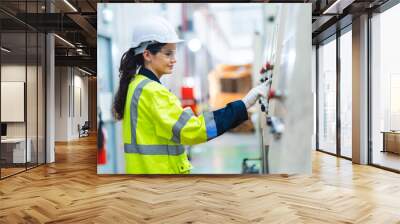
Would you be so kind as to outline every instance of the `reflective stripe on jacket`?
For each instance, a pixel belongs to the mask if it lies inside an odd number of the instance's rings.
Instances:
[[[247,112],[242,101],[236,101],[229,107],[212,112],[206,112],[198,116],[194,115],[190,108],[183,109],[178,98],[158,82],[154,81],[143,75],[137,74],[130,84],[128,89],[124,113],[123,124],[123,137],[126,167],[126,173],[135,174],[182,174],[189,173],[192,167],[187,158],[183,145],[192,145],[205,142],[214,138],[247,119]],[[233,116],[225,119],[228,123],[223,121],[223,116]],[[215,119],[215,115],[222,118]]]

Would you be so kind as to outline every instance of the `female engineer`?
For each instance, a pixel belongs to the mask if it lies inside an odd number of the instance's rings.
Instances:
[[[177,43],[181,42],[172,26],[163,17],[152,17],[135,26],[132,47],[124,53],[121,59],[119,70],[120,74],[119,87],[115,97],[113,108],[114,115],[118,120],[122,120],[124,149],[126,166],[126,173],[131,174],[189,174],[192,167],[185,151],[183,145],[192,145],[205,142],[212,139],[237,126],[248,118],[247,109],[253,105],[261,95],[265,96],[267,92],[267,84],[262,84],[250,90],[248,94],[241,100],[231,102],[221,109],[195,116],[190,108],[183,109],[178,98],[160,83],[160,78],[166,74],[171,74],[176,60],[175,55]]]

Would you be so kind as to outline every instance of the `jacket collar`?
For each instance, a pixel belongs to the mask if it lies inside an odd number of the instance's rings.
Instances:
[[[138,73],[147,77],[148,78],[161,84],[161,83],[158,77],[150,70],[143,67],[141,67]]]

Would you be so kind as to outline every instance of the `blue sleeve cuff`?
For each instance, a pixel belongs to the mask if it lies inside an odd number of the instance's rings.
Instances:
[[[218,136],[216,124],[214,117],[214,116],[213,112],[205,112],[204,115],[206,126],[207,137],[207,141],[212,139]]]
[[[236,127],[243,122],[247,120],[248,120],[248,115],[246,107],[243,101],[242,100],[238,100],[230,103],[225,107],[221,109],[217,110],[213,112],[215,123],[217,128],[217,132],[218,136],[235,127]]]

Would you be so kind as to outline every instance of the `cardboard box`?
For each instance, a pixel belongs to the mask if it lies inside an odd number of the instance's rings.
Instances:
[[[230,65],[220,64],[208,75],[210,91],[210,105],[213,110],[219,109],[224,107],[230,102],[242,99],[248,92],[252,88],[252,84],[251,73],[252,69],[251,64],[239,65]],[[249,120],[236,127],[230,131],[237,132],[250,132],[254,131],[253,123]]]

